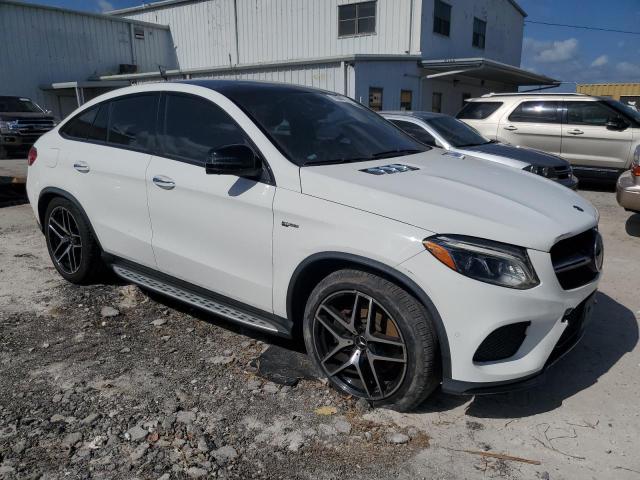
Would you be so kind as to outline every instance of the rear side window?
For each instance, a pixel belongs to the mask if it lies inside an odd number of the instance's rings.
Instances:
[[[70,121],[62,128],[61,132],[64,136],[76,139],[86,139],[88,136],[99,108],[96,106],[85,111]]]
[[[211,150],[233,144],[247,144],[244,133],[231,117],[219,107],[206,99],[190,96],[168,94],[166,98],[162,144],[164,154],[168,157],[198,163],[204,163],[208,157]]]
[[[504,104],[501,102],[467,102],[456,116],[459,119],[481,120],[487,118],[500,108]]]
[[[605,126],[608,121],[615,118],[619,115],[607,106],[599,102],[567,102],[567,123],[570,124],[599,126]]]
[[[508,117],[509,121],[514,122],[547,123],[561,123],[561,102],[543,101],[527,101],[519,104],[513,112]]]
[[[89,140],[101,142],[106,142],[107,138],[107,130],[109,117],[109,113],[110,103],[104,103],[100,105],[100,106],[97,114],[92,125],[87,138]]]
[[[138,150],[145,150],[150,148],[155,129],[157,113],[158,95],[137,95],[111,101],[111,107],[108,136],[108,143],[117,146]]]
[[[410,135],[415,139],[420,142],[427,145],[432,146],[436,146],[436,142],[434,137],[427,131],[418,125],[414,123],[400,120],[391,119],[390,121]]]

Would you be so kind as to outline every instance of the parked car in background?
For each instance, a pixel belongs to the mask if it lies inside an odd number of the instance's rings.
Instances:
[[[510,93],[506,94],[488,94],[479,98],[469,99],[457,116],[488,138],[507,143],[539,149],[562,157],[570,162],[577,176],[589,178],[616,179],[621,172],[630,168],[635,147],[640,144],[640,113],[632,108],[612,99],[595,97],[579,94],[533,93]]]
[[[463,122],[452,117],[443,114],[427,112],[380,112],[381,115],[423,143],[442,148],[450,152],[461,155],[468,155],[488,160],[537,174],[573,189],[577,189],[578,181],[573,174],[570,164],[559,156],[524,147],[517,147],[492,141],[483,136],[477,131]]]
[[[53,128],[56,124],[51,112],[46,111],[28,98],[11,96],[0,96],[0,158],[4,158],[10,153],[21,151],[26,153],[40,136]]]
[[[285,337],[301,332],[311,359],[337,390],[403,411],[419,405],[438,385],[453,393],[491,392],[515,387],[522,380],[529,382],[578,342],[589,317],[602,266],[602,246],[596,209],[585,199],[542,178],[482,160],[464,161],[418,142],[361,104],[339,94],[296,86],[258,82],[213,80],[157,83],[119,89],[91,100],[39,140],[29,153],[27,191],[37,222],[41,225],[53,264],[61,276],[72,283],[91,282],[106,262],[121,278],[249,327]]]
[[[634,158],[631,167],[631,169],[625,172],[618,178],[617,185],[617,202],[626,210],[640,213],[640,146],[634,150]]]

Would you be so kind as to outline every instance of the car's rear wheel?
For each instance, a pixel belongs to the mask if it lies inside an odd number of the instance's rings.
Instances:
[[[99,246],[84,215],[73,203],[66,199],[58,197],[53,199],[47,207],[44,219],[45,238],[50,256],[56,270],[68,281],[77,284],[87,284],[96,280],[103,274],[104,269]]]
[[[318,284],[311,294],[306,306],[304,322],[304,337],[307,350],[317,367],[336,388],[351,395],[365,399],[377,406],[384,406],[402,411],[412,409],[422,402],[440,383],[437,341],[428,313],[422,304],[406,291],[390,281],[370,273],[356,270],[340,270],[329,275]]]

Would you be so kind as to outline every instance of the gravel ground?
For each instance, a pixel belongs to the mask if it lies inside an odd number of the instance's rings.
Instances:
[[[415,412],[407,415],[378,409],[339,395],[320,380],[304,379],[289,387],[261,379],[256,370],[260,356],[284,347],[295,362],[304,360],[298,344],[259,335],[114,281],[105,285],[78,287],[63,282],[52,267],[28,205],[0,209],[0,478],[184,478],[417,479],[497,478],[556,479],[595,478],[640,479],[640,414],[637,407],[640,389],[640,348],[637,344],[640,311],[638,255],[640,216],[622,212],[611,192],[582,191],[599,208],[606,249],[606,268],[592,324],[581,344],[550,371],[544,384],[529,391],[486,397],[455,397],[437,393]],[[505,454],[520,459],[502,458],[486,455]]]

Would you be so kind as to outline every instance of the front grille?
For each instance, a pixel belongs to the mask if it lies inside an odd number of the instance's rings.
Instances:
[[[559,282],[562,288],[566,290],[573,289],[588,284],[598,276],[597,255],[596,251],[600,235],[596,228],[593,228],[575,236],[560,241],[553,246],[551,250],[551,258],[554,269]]]
[[[23,120],[17,120],[17,130],[20,135],[33,135],[42,134],[47,132],[52,129],[55,125],[53,120],[47,119],[25,119]]]
[[[486,362],[502,360],[514,356],[522,344],[525,338],[527,329],[531,322],[520,322],[500,327],[487,336],[475,352],[473,359],[474,362]]]

